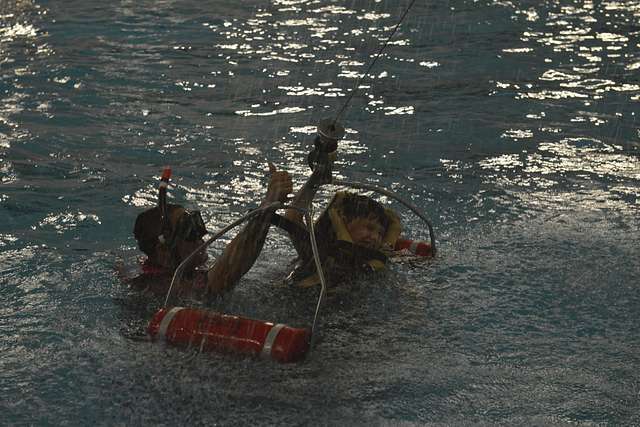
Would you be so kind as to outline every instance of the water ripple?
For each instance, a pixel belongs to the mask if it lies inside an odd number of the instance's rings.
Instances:
[[[31,1],[3,2],[0,14],[0,217],[0,294],[5,303],[0,310],[0,373],[7,392],[1,409],[8,424],[93,423],[236,425],[250,419],[260,424],[396,425],[453,424],[637,424],[638,288],[639,137],[637,120],[640,4],[636,0],[568,2],[465,1],[416,3],[394,40],[358,90],[342,119],[347,130],[335,166],[336,177],[375,183],[393,189],[433,217],[441,249],[436,261],[393,264],[386,275],[349,283],[349,292],[329,298],[322,314],[322,338],[305,363],[293,366],[167,348],[144,341],[145,322],[162,301],[144,299],[121,284],[113,269],[116,256],[139,268],[132,228],[137,213],[157,203],[157,179],[163,165],[174,166],[170,201],[201,210],[210,230],[222,227],[258,204],[268,179],[267,160],[290,172],[298,188],[310,173],[306,160],[318,120],[336,113],[397,21],[406,3],[374,0],[337,3],[304,0],[242,1],[149,0],[110,2],[72,0],[38,5]],[[220,310],[306,326],[315,308],[316,289],[304,294],[281,285],[294,254],[284,234],[273,231],[267,241],[264,253],[232,294],[213,305]],[[411,213],[381,197],[399,210],[408,237],[426,238],[425,226]],[[337,187],[328,186],[319,195],[318,208],[325,205]],[[227,235],[209,250],[214,259],[232,235]]]

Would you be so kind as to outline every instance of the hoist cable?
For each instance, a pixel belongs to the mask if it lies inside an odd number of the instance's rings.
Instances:
[[[370,71],[373,67],[383,52],[403,21],[414,4],[416,0],[412,0],[406,9],[398,22],[391,33],[386,40],[374,58],[369,65],[366,71],[357,81],[355,85],[347,99],[333,121],[334,126],[338,121],[355,94],[363,80],[367,77]]]

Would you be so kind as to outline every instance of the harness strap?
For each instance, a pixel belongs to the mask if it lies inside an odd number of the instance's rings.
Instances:
[[[386,263],[387,259],[386,255],[380,251],[373,249],[351,242],[342,240],[338,240],[336,243],[337,247],[341,252],[343,254],[347,254],[354,257],[354,258],[366,260],[377,260]]]
[[[387,256],[380,251],[368,248],[346,240],[342,240],[338,239],[336,242],[337,249],[343,254],[347,256],[365,260],[378,260],[384,264],[387,260]],[[271,224],[275,225],[293,235],[300,236],[304,238],[308,238],[308,232],[306,228],[299,223],[290,220],[278,214],[273,214],[271,220]]]
[[[295,234],[302,233],[309,234],[306,228],[298,222],[292,221],[276,213],[271,216],[271,224],[276,226],[288,232],[288,233]]]

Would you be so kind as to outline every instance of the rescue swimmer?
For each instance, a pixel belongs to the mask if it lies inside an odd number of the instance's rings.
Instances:
[[[177,295],[208,299],[227,293],[253,265],[261,252],[271,226],[275,225],[286,230],[298,255],[295,268],[287,278],[286,282],[303,287],[310,287],[319,283],[307,228],[300,210],[308,206],[321,186],[332,182],[332,169],[338,140],[345,134],[340,124],[333,124],[328,136],[319,131],[308,159],[312,172],[306,182],[297,192],[282,216],[269,207],[276,202],[284,203],[293,192],[292,179],[288,172],[278,169],[269,162],[269,181],[266,194],[260,206],[264,210],[249,220],[225,248],[222,254],[209,269],[202,268],[208,259],[204,249],[194,257],[184,271],[183,279],[173,290]],[[330,288],[363,272],[383,270],[400,237],[402,228],[398,214],[371,198],[348,192],[338,191],[315,224],[315,234],[323,270]],[[188,256],[204,243],[203,238],[207,232],[199,212],[187,210],[181,206],[166,203],[166,185],[168,178],[163,175],[158,206],[141,213],[136,220],[133,232],[140,249],[147,257],[140,275],[129,281],[133,287],[160,295],[167,293],[176,267]]]

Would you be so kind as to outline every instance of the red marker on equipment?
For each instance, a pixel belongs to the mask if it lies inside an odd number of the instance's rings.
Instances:
[[[167,166],[165,166],[163,170],[163,172],[161,178],[162,181],[167,182],[170,180],[172,173],[171,167]]]
[[[166,191],[166,189],[170,180],[172,173],[171,167],[167,166],[163,168],[163,171],[161,176],[161,180],[159,186],[159,190],[162,191]]]
[[[430,243],[424,241],[420,241],[407,239],[398,239],[395,244],[394,249],[395,251],[403,250],[409,250],[413,254],[420,256],[429,257],[433,256],[432,248]]]
[[[207,311],[202,309],[178,307],[168,309],[164,308],[159,310],[152,318],[148,327],[148,332],[153,340],[163,340],[172,345],[183,347],[190,347],[205,351],[229,352],[271,358],[282,363],[296,362],[304,358],[309,349],[311,335],[309,329],[294,328],[281,324],[276,324],[253,319]]]

